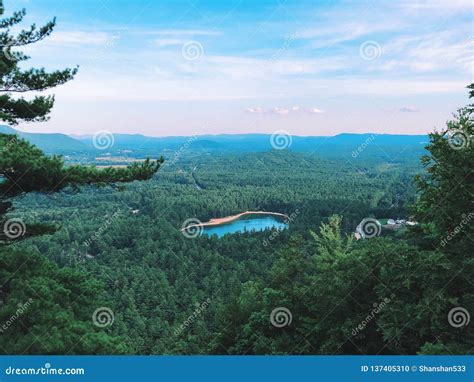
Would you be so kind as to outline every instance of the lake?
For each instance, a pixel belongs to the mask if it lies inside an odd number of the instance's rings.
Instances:
[[[274,228],[282,230],[288,228],[288,225],[281,217],[268,215],[246,215],[246,216],[230,222],[211,226],[204,226],[202,234],[210,236],[217,235],[217,237],[221,237],[227,234],[257,231]]]

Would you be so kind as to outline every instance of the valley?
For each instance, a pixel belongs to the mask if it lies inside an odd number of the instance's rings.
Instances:
[[[197,156],[191,151],[180,157],[179,161],[166,166],[150,181],[127,185],[120,191],[110,187],[85,187],[78,193],[68,189],[54,195],[30,194],[18,201],[15,213],[26,221],[59,224],[59,230],[55,234],[31,239],[21,244],[21,249],[43,254],[61,266],[73,267],[91,275],[105,286],[104,301],[113,307],[118,325],[113,328],[112,334],[127,337],[127,342],[134,353],[151,354],[219,353],[223,351],[215,341],[217,318],[226,307],[229,296],[237,295],[243,288],[264,278],[267,271],[278,264],[281,252],[298,236],[309,243],[311,230],[315,230],[333,214],[342,214],[341,229],[350,236],[358,223],[366,216],[406,218],[407,206],[414,201],[415,194],[411,179],[419,165],[415,162],[406,161],[378,170],[360,157],[360,165],[352,165],[343,158],[327,159],[295,152],[272,150],[259,153],[230,153]],[[188,237],[181,231],[184,222],[190,219],[222,223],[221,216],[230,216],[233,221],[242,211],[276,211],[283,216],[291,216],[290,224],[256,231],[249,230],[225,235],[206,234],[206,226],[202,235]],[[213,301],[193,327],[179,335],[178,342],[174,331],[186,318],[195,303],[207,298]],[[384,157],[378,157],[377,162],[384,163]],[[307,243],[301,249],[310,250]],[[201,187],[196,189],[195,179]]]

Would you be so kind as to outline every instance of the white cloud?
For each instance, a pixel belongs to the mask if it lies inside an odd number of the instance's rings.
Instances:
[[[246,112],[250,113],[265,114],[263,113],[280,115],[297,114],[303,113],[318,114],[322,114],[325,112],[317,108],[304,109],[298,106],[294,106],[290,108],[282,107],[274,107],[270,109],[266,110],[259,107],[249,108],[245,109]]]
[[[249,113],[254,113],[261,114],[265,112],[262,108],[258,107],[254,107],[256,108],[247,108],[245,111]]]
[[[164,39],[155,39],[153,42],[154,46],[155,46],[158,48],[171,46],[182,45],[187,41],[182,39],[162,38]]]
[[[417,108],[413,106],[404,106],[399,109],[400,112],[409,113],[418,112],[421,111]]]
[[[58,31],[54,33],[45,41],[50,44],[63,45],[108,45],[112,43],[119,38],[119,34],[114,34],[103,32],[70,31]]]
[[[445,12],[468,11],[472,10],[473,6],[472,0],[419,0],[417,1],[410,0],[406,1],[402,1],[399,3],[399,7],[406,10],[419,11],[421,10],[426,11],[436,11]]]
[[[221,32],[213,30],[197,29],[167,29],[165,30],[161,30],[153,31],[152,33],[157,35],[168,36],[216,36],[221,35]]]
[[[316,108],[310,108],[312,109],[308,109],[307,111],[312,114],[323,114],[324,112],[323,110]]]
[[[272,113],[280,115],[286,115],[290,113],[289,109],[285,108],[278,107],[274,107],[272,110]]]

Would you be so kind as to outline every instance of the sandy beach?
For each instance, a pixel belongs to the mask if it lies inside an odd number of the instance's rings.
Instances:
[[[207,222],[204,222],[200,224],[192,224],[188,226],[181,229],[183,231],[192,227],[198,226],[202,227],[207,226],[214,226],[219,225],[237,220],[242,217],[246,215],[270,215],[277,216],[288,219],[288,215],[281,213],[274,212],[256,211],[248,211],[238,214],[229,216],[221,218],[216,218],[212,219]]]

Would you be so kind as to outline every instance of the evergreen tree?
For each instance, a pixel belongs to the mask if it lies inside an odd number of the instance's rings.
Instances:
[[[30,254],[7,247],[14,242],[28,237],[55,231],[55,226],[39,224],[25,224],[22,220],[11,217],[12,205],[10,198],[34,191],[45,192],[57,192],[67,186],[77,187],[88,184],[108,184],[150,179],[158,170],[164,159],[136,164],[120,169],[108,168],[104,170],[85,166],[65,166],[63,159],[58,156],[48,157],[39,149],[15,135],[0,134],[0,322],[9,324],[2,329],[0,352],[6,354],[24,353],[28,354],[105,353],[124,353],[128,348],[117,337],[111,336],[93,325],[92,316],[94,309],[100,306],[101,285],[88,276],[67,268],[60,269],[45,258],[36,254]],[[48,72],[43,68],[20,69],[19,64],[30,58],[17,49],[38,42],[52,34],[56,23],[55,19],[38,28],[34,24],[14,35],[11,30],[22,21],[26,13],[24,9],[0,21],[0,120],[13,125],[23,122],[35,122],[46,121],[54,104],[54,96],[37,95],[27,99],[22,94],[39,92],[61,85],[73,79],[78,69],[67,69]],[[4,13],[3,2],[0,0],[0,16]]]

